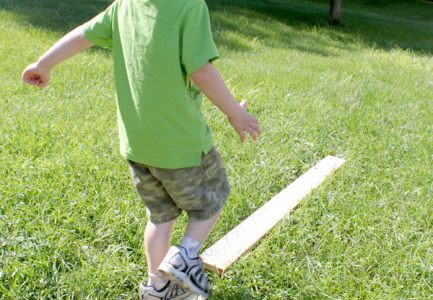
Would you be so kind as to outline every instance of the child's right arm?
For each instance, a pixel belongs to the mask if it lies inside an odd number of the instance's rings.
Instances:
[[[41,87],[46,86],[50,80],[50,70],[56,65],[66,60],[84,50],[94,45],[85,37],[82,26],[80,26],[70,32],[62,38],[45,53],[41,57],[37,62],[30,65],[25,69],[22,75],[22,79],[27,83]]]
[[[245,99],[240,103],[238,103],[229,90],[221,76],[212,64],[208,61],[205,65],[193,73],[191,74],[191,78],[200,89],[207,97],[212,102],[225,114],[226,114],[230,123],[239,134],[242,144],[245,140],[245,135],[244,131],[248,132],[254,141],[257,135],[261,135],[261,130],[257,119],[249,114],[246,110],[247,102]]]

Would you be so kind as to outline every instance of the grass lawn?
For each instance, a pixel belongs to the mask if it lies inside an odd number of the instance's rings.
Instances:
[[[433,299],[433,2],[418,0],[343,0],[343,26],[328,26],[329,0],[208,0],[214,37],[222,58],[215,63],[237,98],[250,100],[249,111],[258,117],[264,134],[256,141],[241,144],[222,113],[206,99],[203,109],[227,168],[232,187],[232,193],[221,217],[206,243],[207,248],[326,155],[347,158],[346,164],[303,201],[298,209],[284,220],[251,251],[244,256],[222,277],[210,273],[213,290],[212,299]],[[146,222],[145,209],[135,192],[126,162],[118,153],[115,92],[110,51],[99,48],[90,49],[55,68],[48,88],[40,89],[24,84],[19,77],[23,69],[66,32],[89,19],[109,5],[109,0],[64,1],[44,0],[1,0],[0,8],[0,299],[137,299],[138,285],[147,275],[142,236]],[[175,225],[173,243],[179,242],[187,220],[183,215]]]

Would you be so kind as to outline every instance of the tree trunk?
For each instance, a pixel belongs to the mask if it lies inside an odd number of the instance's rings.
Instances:
[[[341,0],[331,0],[330,15],[330,19],[333,20],[339,21],[341,18]]]

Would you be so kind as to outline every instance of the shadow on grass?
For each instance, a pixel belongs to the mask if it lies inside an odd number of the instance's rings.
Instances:
[[[2,0],[0,3],[0,10],[5,10],[14,13],[19,17],[21,22],[27,25],[34,26],[53,31],[56,31],[65,34],[80,25],[88,21],[105,9],[113,2],[110,0],[78,0],[70,1],[48,0]],[[97,51],[101,53],[107,54],[111,53],[111,50],[97,46],[93,46],[89,51]]]
[[[336,55],[338,50],[349,50],[357,48],[359,44],[369,48],[378,48],[386,50],[400,49],[429,54],[433,54],[433,3],[422,0],[396,0],[391,2],[382,0],[375,1],[371,0],[349,0],[343,1],[343,19],[341,25],[331,26],[328,18],[329,10],[329,0],[313,0],[309,1],[265,0],[256,1],[240,0],[207,0],[211,11],[216,43],[233,51],[243,51],[254,50],[254,46],[241,42],[243,38],[247,40],[258,39],[273,47],[289,48],[321,55]]]
[[[108,7],[113,2],[110,0],[78,0],[70,1],[48,0],[2,0],[0,3],[0,9],[12,12],[20,16],[23,23],[55,31],[59,31],[64,34],[68,32],[81,24],[86,22]]]
[[[293,0],[207,0],[210,11],[215,43],[231,51],[252,52],[262,45],[278,48],[287,48],[324,56],[338,55],[338,50],[350,50],[358,49],[360,44],[369,47],[381,48],[387,50],[398,48],[418,52],[433,53],[433,26],[432,21],[433,3],[422,0],[396,0],[391,2],[382,0],[347,0],[343,2],[343,26],[330,26],[328,18],[329,8],[329,0],[313,0],[307,1]],[[2,0],[0,4],[0,9],[16,13],[23,23],[64,33],[89,20],[106,8],[113,0],[78,0],[70,1],[48,0]]]
[[[325,56],[331,56],[336,55],[335,48],[348,50],[352,49],[356,39],[349,35],[343,35],[340,31],[328,30],[327,19],[319,14],[308,13],[304,14],[294,10],[286,10],[280,11],[277,7],[265,6],[266,9],[255,9],[254,3],[243,6],[232,4],[210,3],[212,27],[214,34],[214,39],[217,45],[232,51],[243,52],[257,50],[261,45],[276,48],[295,49],[304,52]]]

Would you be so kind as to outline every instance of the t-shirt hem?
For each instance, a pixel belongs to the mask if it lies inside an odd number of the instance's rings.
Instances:
[[[202,148],[201,152],[194,156],[186,159],[174,161],[169,161],[156,159],[131,153],[121,149],[120,151],[122,156],[126,159],[135,162],[159,168],[168,169],[177,169],[189,167],[196,166],[200,165],[202,153],[207,154],[213,146],[213,139],[209,138]]]
[[[182,160],[172,161],[168,161],[160,160],[143,156],[129,153],[125,151],[121,151],[122,156],[126,159],[135,162],[159,168],[170,169],[176,169],[190,167],[199,165],[201,161],[201,153],[189,158]]]
[[[214,145],[212,135],[205,144],[202,149],[202,151],[206,156],[208,153]]]

